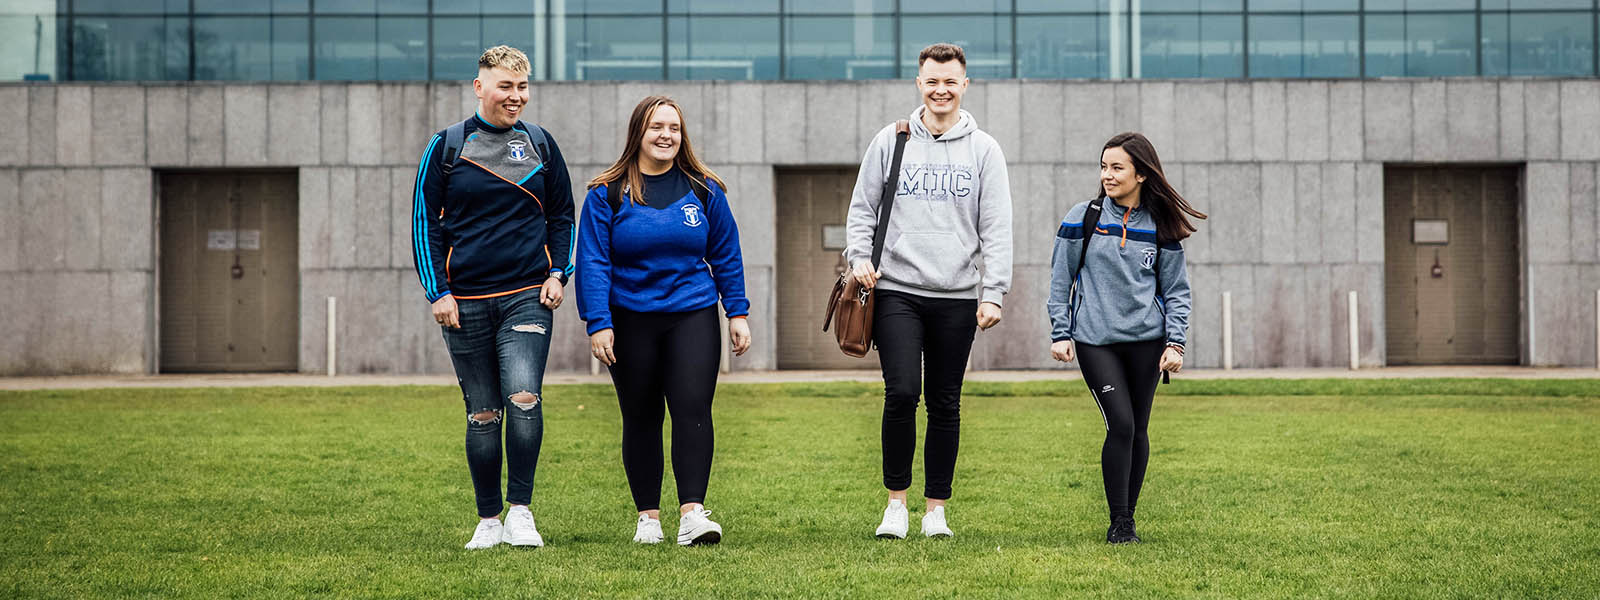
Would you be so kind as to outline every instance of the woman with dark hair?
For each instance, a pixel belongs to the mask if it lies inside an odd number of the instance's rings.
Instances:
[[[695,156],[679,105],[666,96],[649,96],[631,112],[623,154],[612,166],[590,181],[578,235],[576,296],[581,318],[586,321],[593,355],[609,368],[618,397],[623,421],[622,460],[638,514],[634,542],[653,544],[663,540],[658,507],[661,489],[663,404],[672,415],[672,459],[680,504],[679,545],[719,543],[723,531],[703,505],[713,456],[712,402],[720,360],[719,296],[728,317],[731,349],[741,356],[751,344],[738,231],[720,179]]]
[[[1112,137],[1102,149],[1098,198],[1074,206],[1063,220],[1055,240],[1050,294],[1047,306],[1052,325],[1052,357],[1063,362],[1077,361],[1107,430],[1100,460],[1110,516],[1107,543],[1139,542],[1133,516],[1149,457],[1148,426],[1155,390],[1163,373],[1181,371],[1190,305],[1190,291],[1181,242],[1195,230],[1188,217],[1203,219],[1207,216],[1193,209],[1166,179],[1154,146],[1140,133],[1125,133]]]

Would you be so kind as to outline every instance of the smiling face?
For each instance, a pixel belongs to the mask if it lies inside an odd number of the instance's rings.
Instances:
[[[1133,159],[1121,146],[1103,149],[1100,172],[1101,184],[1106,196],[1115,200],[1124,198],[1139,191],[1145,177],[1136,172]]]
[[[917,85],[928,113],[938,117],[950,115],[959,110],[961,99],[968,86],[965,67],[956,59],[943,62],[928,59],[923,61],[919,67]]]
[[[480,68],[479,75],[473,82],[475,94],[480,100],[478,114],[490,124],[499,127],[510,127],[519,119],[529,100],[528,72],[514,72],[501,67]]]
[[[672,163],[679,152],[682,138],[682,126],[680,114],[674,106],[663,104],[654,109],[646,122],[641,140],[641,166],[650,167],[646,171],[654,171]]]

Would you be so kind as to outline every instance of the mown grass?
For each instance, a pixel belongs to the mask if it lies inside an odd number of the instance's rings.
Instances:
[[[458,391],[445,387],[140,390],[0,392],[0,597],[118,598],[815,597],[1600,597],[1600,381],[1403,380],[1255,381],[1179,381],[1161,390],[1152,427],[1152,464],[1139,511],[1142,545],[1108,548],[1097,454],[1104,433],[1099,415],[1079,382],[972,383],[964,400],[962,450],[950,515],[955,539],[884,542],[871,538],[882,504],[878,450],[881,385],[845,383],[723,386],[716,401],[717,456],[708,503],[728,532],[723,545],[700,548],[632,545],[632,507],[620,465],[618,412],[609,386],[558,386],[546,390],[546,432],[533,506],[547,548],[463,551],[474,520],[462,445],[463,413]],[[675,498],[669,475],[663,499]]]

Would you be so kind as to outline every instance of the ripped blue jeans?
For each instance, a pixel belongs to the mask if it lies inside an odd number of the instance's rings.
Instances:
[[[474,300],[458,300],[461,329],[441,328],[463,393],[466,410],[466,451],[478,515],[484,518],[498,516],[503,509],[500,485],[503,428],[508,477],[505,500],[512,504],[529,505],[543,432],[541,385],[548,355],[553,321],[553,313],[539,302],[540,289],[536,288],[505,296]]]

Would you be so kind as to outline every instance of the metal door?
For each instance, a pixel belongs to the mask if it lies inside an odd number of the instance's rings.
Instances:
[[[777,256],[778,339],[777,364],[780,369],[877,369],[876,356],[859,359],[846,356],[839,349],[832,332],[820,331],[827,297],[843,265],[842,254],[846,213],[858,170],[853,168],[781,169],[776,176],[777,221],[778,225]]]

